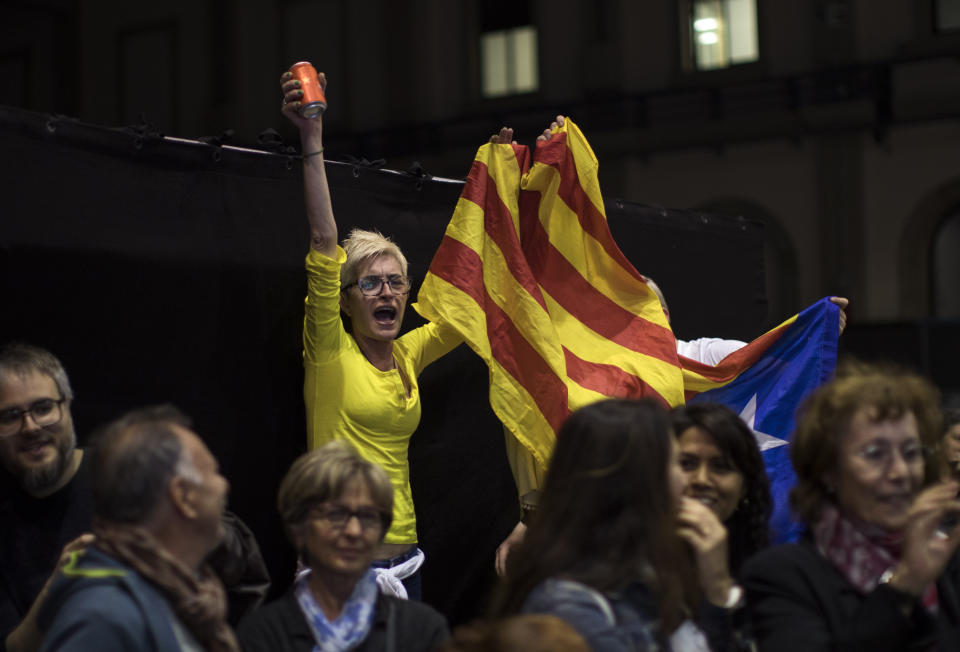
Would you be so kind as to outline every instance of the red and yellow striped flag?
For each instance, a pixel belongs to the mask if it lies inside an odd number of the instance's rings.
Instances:
[[[545,470],[559,427],[573,410],[606,397],[653,397],[670,406],[683,403],[683,381],[674,338],[657,298],[617,247],[608,228],[597,178],[597,159],[580,130],[568,119],[549,141],[539,142],[530,166],[530,152],[526,146],[486,144],[478,150],[464,190],[414,305],[424,318],[453,325],[488,366],[490,374],[490,402],[496,415],[532,456],[538,466]]]

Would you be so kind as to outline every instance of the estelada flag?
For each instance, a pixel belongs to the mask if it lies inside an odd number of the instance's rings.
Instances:
[[[774,504],[771,531],[772,540],[776,543],[796,540],[800,525],[792,518],[787,498],[795,480],[787,446],[794,430],[796,413],[803,401],[813,390],[831,377],[836,367],[839,321],[839,308],[826,297],[806,309],[722,360],[715,366],[705,365],[681,356],[687,400],[691,402],[714,402],[726,404],[753,429],[764,459]]]
[[[454,326],[489,368],[491,407],[510,433],[524,446],[540,469],[546,469],[557,431],[571,411],[606,397],[651,397],[669,406],[683,403],[683,380],[674,337],[657,298],[616,245],[607,224],[597,177],[598,161],[580,130],[568,118],[549,141],[539,141],[533,156],[526,146],[485,144],[478,150],[463,192],[413,307],[425,318]]]

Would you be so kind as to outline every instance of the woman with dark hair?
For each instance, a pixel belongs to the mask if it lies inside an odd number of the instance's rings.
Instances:
[[[675,649],[709,649],[725,649],[731,638],[729,609],[739,603],[740,589],[734,586],[727,570],[726,532],[717,517],[704,505],[683,495],[685,480],[678,463],[667,411],[652,401],[606,400],[587,406],[570,416],[559,432],[540,502],[525,538],[508,558],[506,579],[494,601],[494,614],[545,613],[561,616],[583,635],[593,650],[649,650],[673,644]]]
[[[753,554],[769,545],[769,521],[772,509],[771,494],[763,460],[753,433],[738,415],[724,405],[713,403],[700,403],[677,407],[672,411],[673,426],[679,450],[679,461],[687,480],[685,495],[698,500],[709,507],[727,528],[730,570],[735,577],[743,562]]]
[[[771,547],[748,560],[742,574],[753,633],[760,649],[779,652],[832,650],[881,652],[960,649],[960,530],[955,521],[960,508],[958,481],[937,482],[942,462],[935,453],[942,430],[936,389],[924,378],[908,373],[858,367],[817,390],[805,404],[790,448],[797,481],[791,495],[791,504],[808,527],[805,537],[797,544]]]

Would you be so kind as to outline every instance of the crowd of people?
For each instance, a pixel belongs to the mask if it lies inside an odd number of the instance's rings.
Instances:
[[[308,452],[295,460],[277,489],[277,510],[299,563],[295,576],[272,580],[286,590],[273,602],[262,604],[271,582],[254,536],[239,518],[225,509],[229,485],[188,417],[169,404],[133,410],[99,430],[85,449],[77,447],[71,413],[73,394],[66,371],[53,353],[21,342],[0,346],[0,523],[0,635],[7,650],[397,650],[462,652],[496,650],[649,651],[930,650],[960,647],[960,411],[940,410],[938,390],[927,380],[906,370],[850,363],[803,402],[789,451],[797,479],[789,499],[805,530],[798,543],[770,546],[772,497],[755,433],[730,408],[705,402],[668,409],[654,400],[604,399],[574,412],[562,425],[539,499],[496,558],[502,576],[478,620],[450,631],[442,613],[420,601],[422,563],[409,478],[407,447],[420,418],[419,373],[461,342],[455,330],[431,323],[400,336],[410,286],[406,259],[397,245],[377,232],[353,230],[340,245],[323,160],[322,118],[300,117],[301,82],[284,73],[282,111],[301,133],[306,215],[310,230],[303,339]],[[490,142],[509,145],[514,133],[503,128]]]

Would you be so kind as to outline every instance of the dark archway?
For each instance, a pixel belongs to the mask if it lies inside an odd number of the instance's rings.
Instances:
[[[925,318],[934,314],[931,272],[935,237],[946,216],[957,213],[960,208],[960,178],[955,178],[941,184],[922,198],[916,205],[904,225],[901,234],[898,259],[898,277],[900,281],[900,313],[903,318]]]
[[[764,274],[768,304],[768,310],[764,325],[765,330],[771,328],[803,307],[798,305],[799,298],[797,253],[791,237],[787,230],[771,211],[754,201],[732,197],[705,201],[697,205],[696,209],[716,214],[745,218],[764,223]]]
[[[931,312],[935,318],[943,320],[960,320],[960,267],[960,204],[945,215],[936,228],[930,246],[930,260]]]

